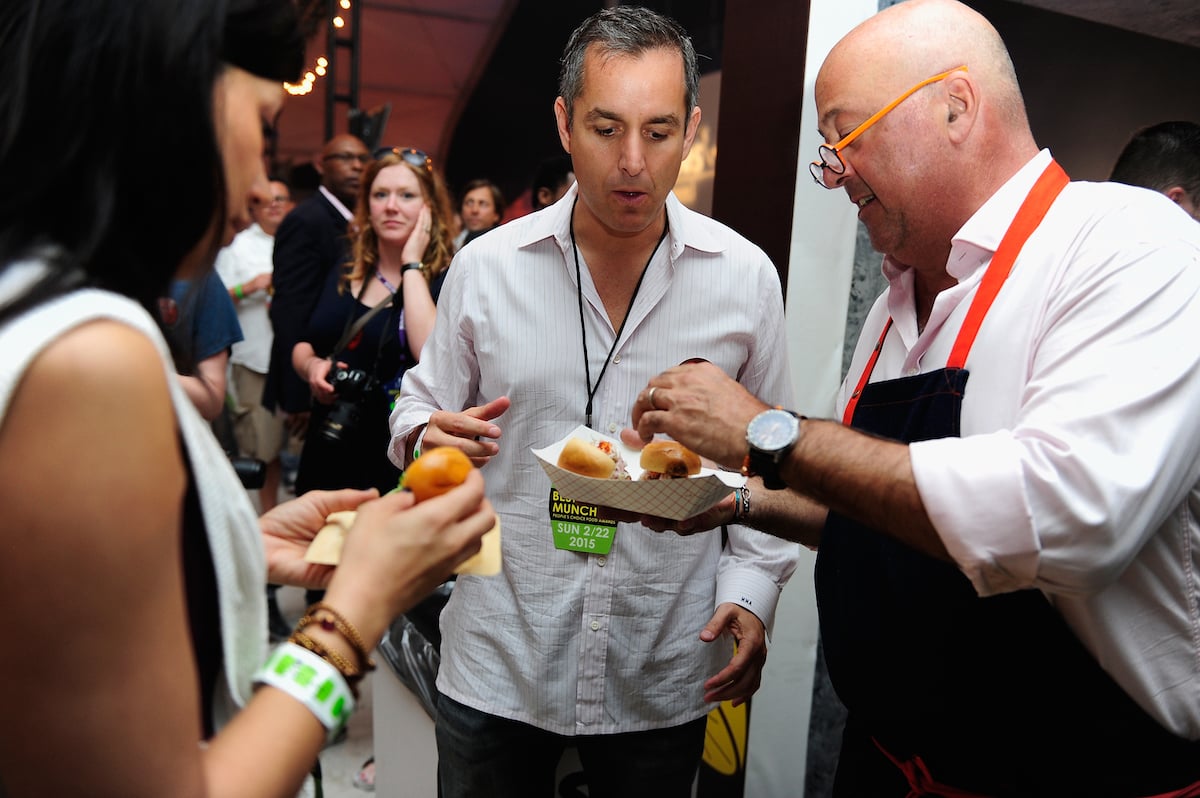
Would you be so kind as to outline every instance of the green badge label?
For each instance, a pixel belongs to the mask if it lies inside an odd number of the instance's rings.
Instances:
[[[549,510],[555,547],[562,550],[578,551],[593,554],[608,554],[613,546],[617,522],[601,516],[599,506],[579,503],[559,494],[552,486],[549,501]]]

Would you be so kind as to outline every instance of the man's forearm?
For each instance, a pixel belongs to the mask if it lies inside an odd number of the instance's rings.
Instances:
[[[927,554],[947,561],[951,560],[925,509],[914,479],[907,445],[858,432],[833,421],[804,419],[800,439],[781,470],[781,474],[790,487],[830,509],[889,535]]]
[[[793,541],[810,548],[816,548],[828,513],[827,508],[818,502],[793,490],[766,490],[760,480],[752,479],[738,499],[736,522],[780,538]]]

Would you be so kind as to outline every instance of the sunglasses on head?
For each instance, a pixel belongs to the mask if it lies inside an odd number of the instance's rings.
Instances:
[[[377,160],[389,155],[394,154],[412,166],[432,171],[433,167],[432,159],[423,151],[412,147],[405,148],[395,147],[380,147],[373,152],[373,158]]]

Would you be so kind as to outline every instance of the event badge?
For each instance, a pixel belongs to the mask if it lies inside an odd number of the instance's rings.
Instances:
[[[577,551],[592,554],[609,554],[614,543],[617,521],[602,517],[599,506],[575,502],[558,493],[555,488],[551,487],[549,502],[549,511],[555,547],[561,550]]]

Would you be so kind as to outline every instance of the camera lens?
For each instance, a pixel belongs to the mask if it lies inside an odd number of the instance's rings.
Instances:
[[[337,395],[337,399],[321,427],[320,433],[327,441],[340,442],[360,425],[362,412],[361,406],[373,383],[366,371],[359,369],[336,368],[330,376],[329,381]]]
[[[334,405],[330,413],[326,418],[320,430],[322,437],[331,442],[340,442],[357,427],[361,419],[361,411],[357,402],[339,400]]]

